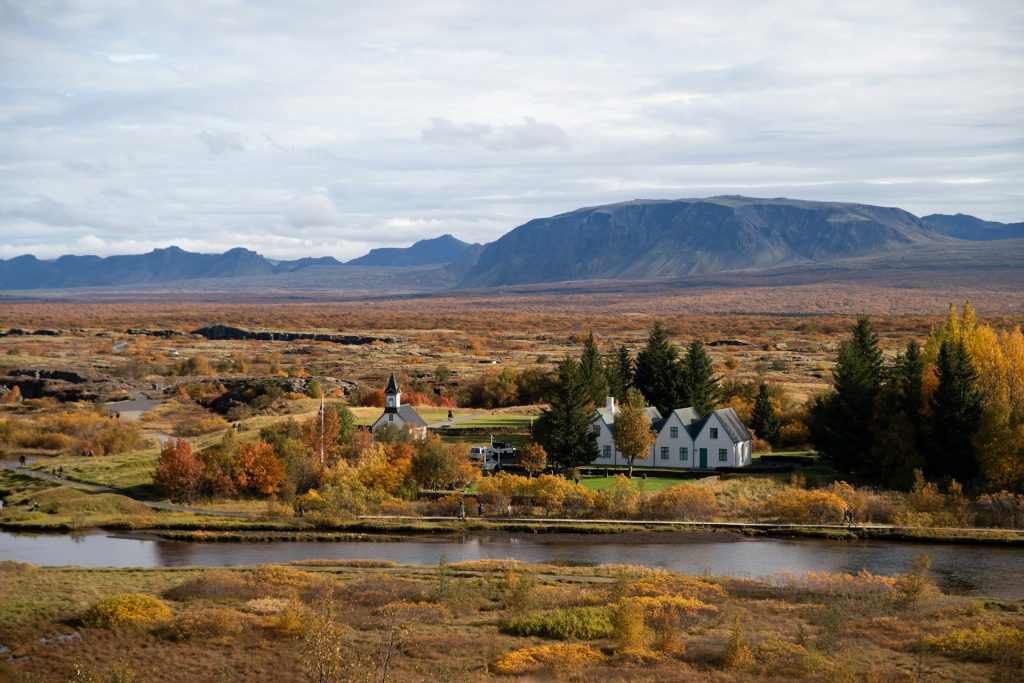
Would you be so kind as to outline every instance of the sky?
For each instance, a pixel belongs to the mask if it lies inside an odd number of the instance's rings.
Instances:
[[[331,255],[346,261],[378,246],[399,246],[447,233],[469,242],[489,242],[530,219],[635,198],[683,198],[732,194],[857,202],[901,207],[918,215],[964,212],[990,220],[1024,221],[1024,5],[1020,0],[763,1],[523,0],[503,3],[453,0],[109,1],[0,0],[0,256],[140,253],[174,244],[191,251],[220,252],[241,245],[276,259]]]

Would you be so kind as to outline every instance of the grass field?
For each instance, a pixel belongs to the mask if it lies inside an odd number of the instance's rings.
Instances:
[[[390,681],[612,680],[621,681],[707,680],[914,681],[926,670],[928,679],[970,682],[1019,680],[1024,664],[1024,611],[1013,601],[943,596],[928,584],[909,594],[898,580],[874,576],[812,575],[767,583],[718,577],[694,577],[621,565],[576,568],[487,560],[428,566],[378,566],[374,563],[320,561],[291,566],[219,569],[83,570],[0,563],[0,637],[12,660],[0,663],[0,679],[18,681],[147,680],[155,683],[189,681],[292,683],[306,680],[316,664],[337,666],[343,673],[328,680],[384,680],[383,663],[387,657]],[[157,597],[171,614],[125,626],[84,626],[83,617],[99,600],[126,593]],[[647,604],[688,605],[680,619],[667,626]],[[612,623],[636,623],[639,628],[614,630]]]

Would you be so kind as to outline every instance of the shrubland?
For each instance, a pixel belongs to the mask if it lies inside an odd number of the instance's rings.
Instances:
[[[817,574],[773,577],[770,581],[685,575],[629,565],[565,568],[495,560],[448,564],[442,559],[437,565],[376,567],[321,561],[314,567],[263,566],[253,568],[121,570],[38,568],[19,563],[0,563],[0,636],[13,654],[2,673],[11,681],[141,680],[303,681],[308,680],[510,680],[510,676],[550,680],[599,680],[627,676],[629,680],[650,681],[696,678],[747,681],[783,676],[789,680],[920,680],[919,673],[962,681],[1015,680],[1021,676],[1024,617],[1012,602],[942,595],[918,570],[927,560],[895,576]],[[64,634],[59,648],[49,644],[53,634]],[[921,589],[908,593],[907,587],[920,581]]]

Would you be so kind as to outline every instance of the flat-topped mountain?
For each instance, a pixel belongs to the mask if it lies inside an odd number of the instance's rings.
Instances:
[[[653,277],[680,276],[816,262],[881,253],[918,244],[930,244],[951,239],[917,217],[900,209],[858,204],[727,196],[704,199],[640,200],[582,209],[549,218],[532,220],[487,245],[461,284],[475,287],[591,279],[637,279]]]
[[[950,215],[935,214],[922,217],[922,221],[930,225],[940,233],[959,239],[975,241],[987,241],[1024,238],[1024,222],[1008,224],[991,221],[986,221],[970,215],[962,214]]]
[[[364,256],[345,262],[350,266],[418,266],[450,263],[457,260],[468,247],[475,246],[460,240],[449,234],[435,238],[421,240],[406,248],[379,248],[373,249]]]

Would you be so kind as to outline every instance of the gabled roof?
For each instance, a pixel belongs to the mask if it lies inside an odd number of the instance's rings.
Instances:
[[[717,416],[720,422],[733,443],[738,443],[752,439],[751,435],[732,407],[715,410],[713,415]]]
[[[391,373],[388,383],[385,390],[385,394],[395,394],[400,393],[396,378],[394,373]]]
[[[701,420],[699,413],[692,407],[675,409],[672,413],[678,417],[684,426],[690,425],[690,424]]]
[[[600,418],[604,423],[612,434],[614,434],[615,428],[615,415],[621,411],[619,409],[614,412],[609,408],[604,407],[595,409],[594,416]],[[648,406],[644,410],[644,414],[647,420],[656,430],[660,428],[662,420],[660,413],[656,408]],[[594,422],[594,417],[590,420]]]
[[[427,423],[420,417],[415,409],[410,405],[402,405],[397,408],[396,412],[401,418],[405,424],[417,427],[426,427]]]

